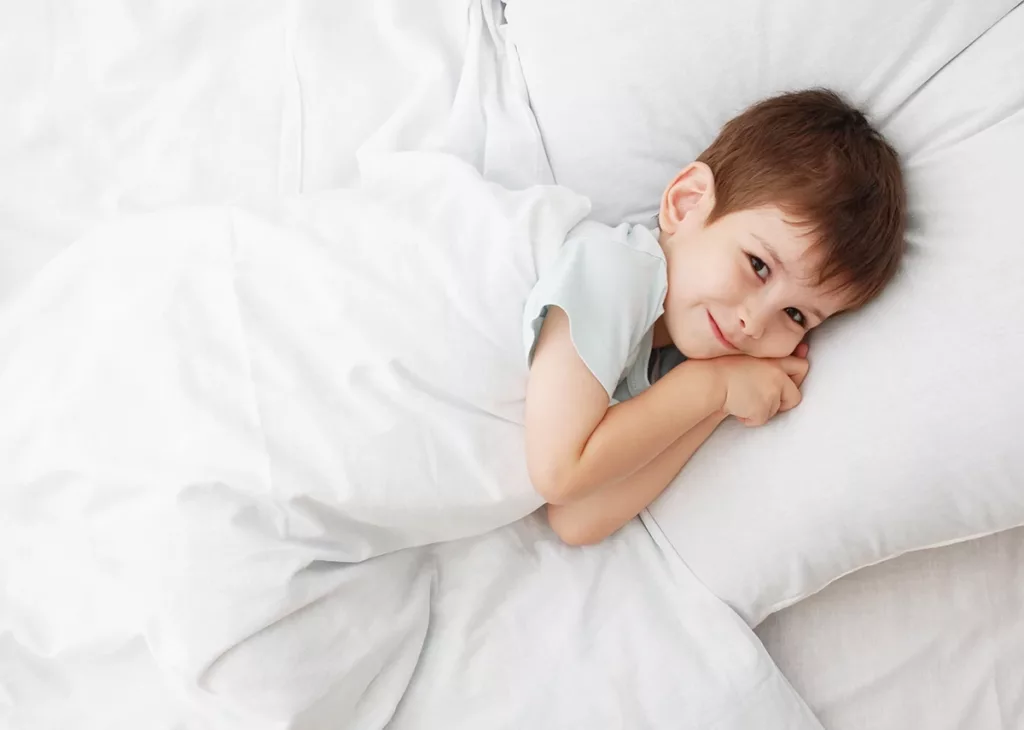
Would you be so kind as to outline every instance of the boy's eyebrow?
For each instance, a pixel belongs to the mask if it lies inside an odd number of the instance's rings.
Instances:
[[[750,234],[765,248],[771,258],[774,265],[784,273],[788,273],[783,262],[782,262],[774,248],[764,239],[756,233]]]
[[[750,234],[765,248],[775,266],[784,273],[788,273],[784,264],[773,247],[764,239],[756,233]],[[807,307],[808,311],[812,314],[816,316],[819,321],[823,321],[827,318],[817,309],[813,307]]]

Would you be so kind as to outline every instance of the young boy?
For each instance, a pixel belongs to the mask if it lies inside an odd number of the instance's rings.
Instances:
[[[801,402],[800,387],[808,369],[806,333],[834,314],[859,307],[877,295],[896,273],[904,247],[906,197],[897,154],[860,113],[831,91],[815,90],[787,94],[758,103],[727,124],[712,145],[673,179],[663,193],[656,230],[624,224],[613,229],[593,223],[578,225],[532,291],[525,313],[525,335],[531,363],[526,405],[527,459],[533,485],[547,502],[550,525],[569,544],[586,544],[602,540],[642,511],[668,484],[724,418],[732,416],[749,426],[758,426]]]

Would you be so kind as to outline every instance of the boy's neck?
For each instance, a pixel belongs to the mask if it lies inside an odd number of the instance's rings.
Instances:
[[[658,348],[665,347],[673,344],[672,340],[664,320],[664,314],[656,322],[654,326],[652,348]]]

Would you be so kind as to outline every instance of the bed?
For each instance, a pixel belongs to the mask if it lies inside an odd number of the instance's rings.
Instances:
[[[287,727],[664,727],[668,716],[689,727],[714,727],[715,701],[687,689],[694,672],[711,674],[700,648],[721,645],[723,698],[741,682],[731,670],[743,665],[753,707],[778,711],[778,717],[811,724],[797,691],[825,728],[963,728],[1002,730],[1024,726],[1024,529],[1011,530],[961,544],[915,552],[857,571],[759,623],[756,642],[740,617],[708,597],[653,519],[636,520],[600,547],[581,550],[560,545],[539,515],[430,549],[431,578],[389,601],[429,602],[429,625],[418,626],[418,644],[398,642],[367,673],[360,695],[297,696],[340,671],[335,652],[353,638],[331,628],[332,594],[259,636],[254,653],[226,657],[228,670],[196,687],[171,675],[154,634],[136,630],[135,596],[119,583],[110,551],[133,549],[129,531],[104,544],[72,498],[64,504],[0,502],[0,545],[8,559],[0,564],[0,723],[13,728],[120,728]],[[382,151],[441,147],[471,161],[486,177],[512,189],[561,181],[549,162],[552,140],[527,103],[530,93],[498,2],[245,2],[160,4],[110,0],[54,5],[1,3],[0,89],[10,109],[0,120],[0,307],[14,301],[71,241],[108,220],[174,205],[244,201],[344,187]],[[245,695],[257,719],[217,700]],[[394,572],[408,569],[405,554],[396,552]],[[703,631],[678,619],[704,617]]]
[[[825,728],[890,728],[917,726],[932,728],[1014,728],[1021,722],[1024,699],[1024,641],[1021,560],[1024,549],[1024,530],[1018,529],[963,544],[914,553],[854,574],[812,597],[767,619],[757,631],[776,660],[816,711]]]

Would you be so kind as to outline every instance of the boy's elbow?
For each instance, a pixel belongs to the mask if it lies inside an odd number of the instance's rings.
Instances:
[[[562,505],[570,500],[575,491],[570,469],[545,465],[544,467],[534,466],[530,470],[530,476],[534,489],[544,500],[547,504],[556,505]]]
[[[550,526],[563,543],[572,546],[579,547],[597,544],[603,540],[606,535],[602,534],[591,525],[575,518],[571,510],[567,510],[555,505],[549,505],[547,509],[547,517]]]

